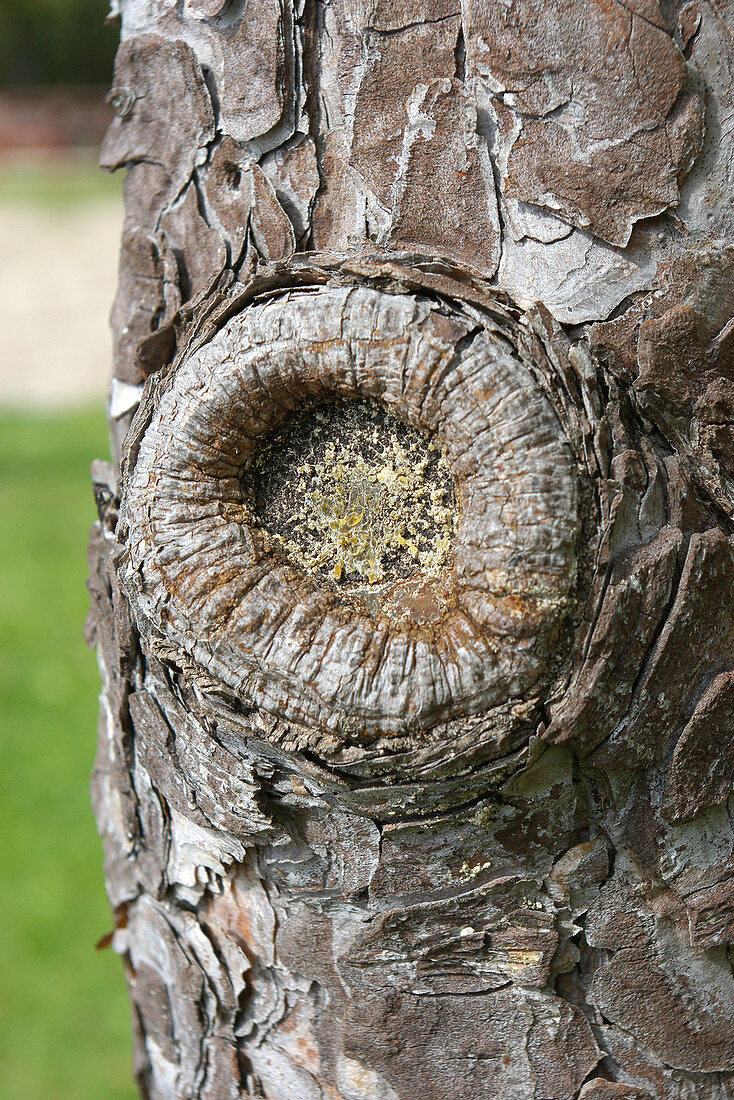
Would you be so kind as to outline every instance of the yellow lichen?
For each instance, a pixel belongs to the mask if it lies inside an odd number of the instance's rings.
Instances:
[[[325,574],[336,582],[378,584],[390,578],[393,563],[403,561],[402,575],[409,565],[427,576],[436,575],[448,561],[453,535],[454,510],[451,501],[451,481],[445,458],[436,444],[381,409],[362,402],[332,406],[330,410],[313,410],[307,443],[301,426],[298,447],[288,438],[280,441],[281,466],[283,448],[290,451],[292,462],[288,476],[281,475],[278,492],[278,530],[269,522],[270,533],[283,552],[308,572]],[[262,481],[268,478],[278,465],[272,445],[261,452],[257,464]],[[289,494],[292,499],[288,508],[282,505]]]

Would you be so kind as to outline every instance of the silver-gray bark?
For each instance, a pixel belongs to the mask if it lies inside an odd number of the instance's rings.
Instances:
[[[119,288],[113,313],[115,364],[108,405],[114,461],[93,467],[100,520],[90,541],[92,624],[104,683],[93,793],[115,923],[113,946],[124,957],[134,1013],[136,1078],[150,1100],[434,1100],[685,1100],[734,1098],[734,835],[731,792],[734,767],[734,279],[734,48],[728,3],[576,0],[353,2],[349,0],[116,0],[123,35],[111,95],[117,114],[102,151],[106,168],[127,168]]]

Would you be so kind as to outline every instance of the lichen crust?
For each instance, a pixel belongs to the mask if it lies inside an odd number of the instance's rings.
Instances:
[[[545,673],[575,581],[579,499],[575,459],[550,400],[528,364],[513,321],[500,325],[468,303],[358,284],[282,288],[245,306],[177,364],[166,385],[149,389],[146,426],[127,474],[120,517],[126,537],[119,574],[144,637],[155,634],[244,701],[285,720],[324,730],[338,741],[367,745],[382,737],[429,736],[432,729],[523,699]],[[302,424],[335,404],[385,416],[437,454],[446,476],[440,487],[423,484],[427,459],[412,482],[405,465],[408,451],[397,446],[392,463],[365,465],[361,485],[402,478],[411,509],[432,497],[438,524],[420,546],[413,540],[412,568],[391,574],[384,562],[410,532],[402,520],[397,535],[364,532],[381,521],[378,507],[368,516],[334,492],[338,459],[356,485],[360,459],[327,448],[319,482],[312,464],[299,472],[310,542],[298,544],[269,529],[257,504],[253,478],[267,476],[272,440],[299,416]],[[362,525],[362,542],[374,542],[371,560],[360,541],[349,558],[348,527]],[[322,506],[324,553],[320,557],[314,513]]]
[[[260,522],[269,530],[279,548],[308,573],[324,575],[337,584],[342,595],[355,594],[389,617],[391,604],[383,598],[392,582],[413,573],[421,585],[439,574],[449,561],[456,511],[448,462],[438,442],[409,427],[375,402],[333,401],[307,406],[261,447],[249,473],[254,482]]]

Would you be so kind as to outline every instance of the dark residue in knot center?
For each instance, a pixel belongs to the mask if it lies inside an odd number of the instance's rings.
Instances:
[[[456,508],[453,481],[442,449],[434,438],[409,426],[378,404],[366,401],[333,400],[307,406],[293,415],[262,444],[246,477],[260,524],[270,533],[280,551],[307,573],[318,575],[345,593],[356,588],[383,592],[386,586],[413,576],[436,577],[450,568]]]

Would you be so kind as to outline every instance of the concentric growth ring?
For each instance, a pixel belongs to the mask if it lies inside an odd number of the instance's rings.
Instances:
[[[181,364],[152,411],[123,500],[123,518],[129,533],[122,578],[137,617],[150,623],[211,676],[270,713],[364,743],[383,735],[415,734],[454,718],[476,714],[526,693],[542,673],[573,581],[578,510],[575,460],[548,399],[523,362],[510,333],[473,309],[414,294],[389,293],[361,285],[290,290],[246,307]],[[444,573],[424,584],[421,577],[382,597],[386,603],[402,600],[402,616],[382,614],[380,604],[361,607],[322,577],[310,575],[279,552],[248,502],[247,471],[263,441],[293,412],[311,401],[334,399],[379,402],[403,422],[440,443],[454,483],[456,511],[452,552]]]

